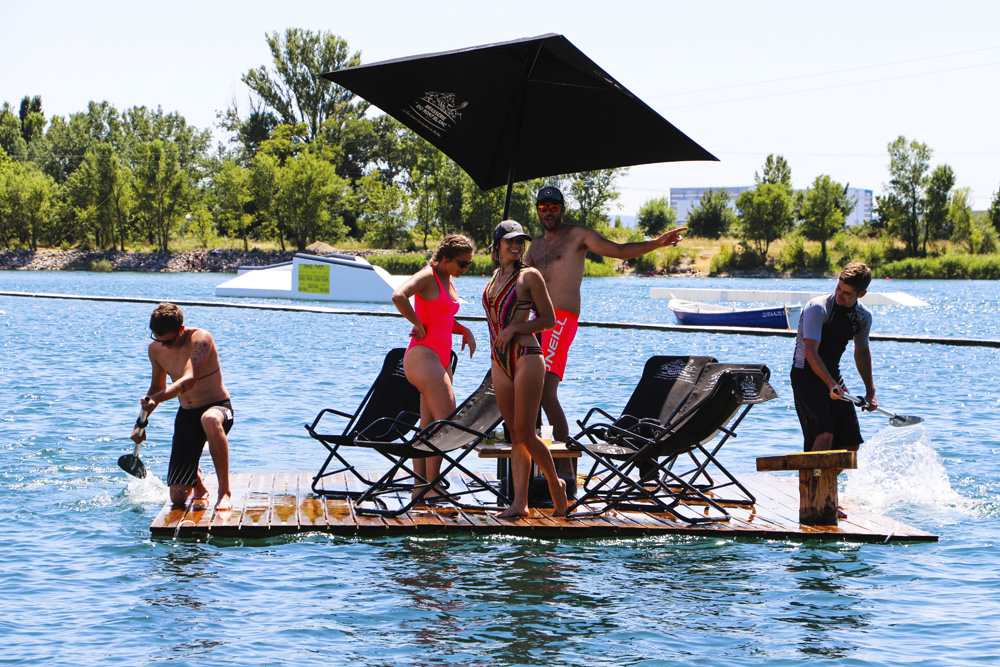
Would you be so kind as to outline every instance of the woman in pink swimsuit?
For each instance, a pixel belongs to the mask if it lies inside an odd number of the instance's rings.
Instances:
[[[419,390],[421,397],[421,422],[423,426],[448,417],[456,406],[452,383],[451,352],[453,334],[462,335],[462,351],[468,345],[471,358],[476,348],[475,338],[469,329],[454,320],[459,307],[458,295],[451,280],[466,272],[471,265],[475,248],[473,242],[463,235],[448,235],[438,247],[429,265],[416,273],[394,291],[392,299],[400,313],[413,325],[410,344],[404,356],[404,370],[408,381]],[[440,471],[441,457],[432,457],[414,461],[414,471],[426,479],[435,479]],[[424,498],[430,498],[441,493],[432,491]],[[422,489],[416,486],[413,491],[415,497]]]

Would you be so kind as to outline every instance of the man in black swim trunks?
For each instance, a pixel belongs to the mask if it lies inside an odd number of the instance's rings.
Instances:
[[[229,394],[223,382],[219,358],[213,338],[207,330],[184,327],[182,310],[173,304],[161,302],[150,317],[151,341],[148,347],[148,355],[152,365],[151,385],[140,403],[149,416],[163,401],[178,397],[180,404],[175,420],[173,440],[167,479],[172,505],[185,506],[193,492],[195,500],[209,497],[198,465],[206,440],[218,479],[218,496],[215,508],[219,511],[232,510],[228,471],[229,463],[227,435],[233,424],[234,417]],[[138,443],[144,439],[137,424],[131,438]],[[167,375],[173,381],[167,386]]]
[[[858,301],[866,292],[871,280],[871,271],[864,263],[854,262],[847,265],[840,274],[838,285],[833,294],[813,298],[803,309],[798,328],[791,379],[795,405],[803,433],[805,451],[823,451],[833,449],[858,450],[862,440],[854,404],[841,400],[847,391],[838,365],[849,341],[853,340],[855,364],[865,386],[866,411],[872,411],[878,406],[872,372],[872,361],[869,345],[869,335],[872,323],[872,313]]]

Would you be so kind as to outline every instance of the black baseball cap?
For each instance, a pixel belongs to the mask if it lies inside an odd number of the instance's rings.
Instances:
[[[536,203],[540,203],[547,200],[555,201],[562,205],[564,204],[564,199],[562,193],[555,187],[548,186],[539,190],[536,199]]]
[[[523,238],[529,241],[533,238],[526,233],[520,223],[513,220],[504,220],[495,227],[493,234],[493,244],[498,243],[500,239],[506,239]]]

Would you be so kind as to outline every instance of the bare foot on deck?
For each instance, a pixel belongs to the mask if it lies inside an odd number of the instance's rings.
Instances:
[[[507,519],[524,517],[529,516],[529,512],[527,506],[514,506],[512,505],[505,510],[499,513],[494,515],[495,518],[500,519]]]
[[[199,466],[197,474],[196,483],[193,488],[191,500],[196,501],[209,499],[209,491],[203,481],[203,474]]]
[[[232,510],[233,506],[230,493],[226,493],[219,496],[218,500],[215,506],[215,510],[218,512],[227,512]]]
[[[555,508],[552,514],[553,517],[563,517],[567,516],[568,508],[568,500],[566,492],[566,484],[564,480],[560,478],[556,478],[560,489],[560,493],[553,497],[554,508]]]

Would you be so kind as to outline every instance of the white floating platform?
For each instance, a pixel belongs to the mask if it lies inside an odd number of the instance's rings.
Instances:
[[[406,278],[402,276],[393,276],[380,267],[371,265],[362,258],[348,255],[331,255],[321,256],[296,254],[292,261],[263,267],[240,267],[237,276],[217,286],[214,293],[218,296],[271,298],[359,302],[391,303],[391,297],[394,290]]]
[[[707,301],[764,302],[799,303],[804,304],[814,297],[828,295],[830,291],[818,292],[796,291],[694,288],[650,287],[650,298],[698,300]],[[926,302],[903,292],[869,292],[861,300],[866,305],[896,305],[920,307],[927,306]]]

